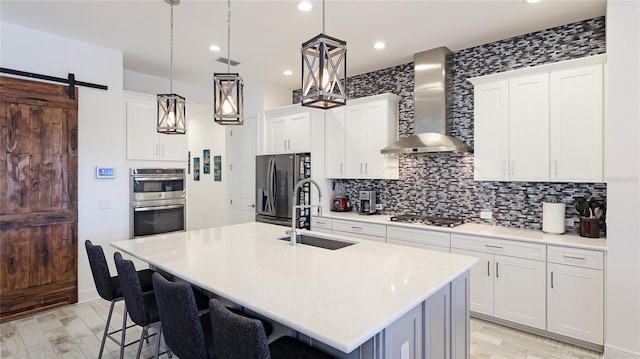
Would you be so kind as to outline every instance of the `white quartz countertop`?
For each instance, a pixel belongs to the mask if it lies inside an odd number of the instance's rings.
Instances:
[[[229,300],[344,352],[349,353],[477,263],[477,258],[362,240],[315,233],[319,236],[342,239],[358,243],[335,251],[304,245],[291,246],[289,242],[274,238],[285,234],[286,227],[260,223],[246,223],[237,225],[159,235],[110,243],[117,249]]]
[[[506,227],[472,223],[466,223],[452,228],[419,224],[413,224],[390,221],[391,215],[360,215],[355,212],[325,212],[322,217],[355,221],[384,224],[388,225],[431,230],[457,234],[471,235],[496,238],[523,241],[587,249],[591,249],[603,251],[607,251],[607,243],[606,238],[592,238],[580,237],[579,235],[566,233],[561,235],[544,233],[540,230],[535,230],[512,228]]]

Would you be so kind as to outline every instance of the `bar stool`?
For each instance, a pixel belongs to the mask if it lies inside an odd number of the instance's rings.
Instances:
[[[216,359],[271,359],[329,359],[334,357],[302,342],[285,335],[268,345],[264,329],[260,321],[233,313],[215,299],[210,299],[210,307],[211,326],[213,333],[213,344],[215,351]]]
[[[143,328],[139,341],[136,359],[140,357],[143,342],[143,338],[147,338],[151,336],[156,336],[155,350],[154,358],[158,358],[161,335],[161,325],[154,292],[143,292],[141,284],[134,265],[132,261],[123,259],[122,255],[118,251],[114,255],[114,259],[118,273],[118,277],[126,306],[127,306],[129,315],[132,321]],[[156,332],[151,335],[149,333],[149,328],[156,328]],[[121,347],[121,358],[124,353],[124,347]]]
[[[103,249],[100,245],[93,245],[91,241],[87,239],[85,242],[85,246],[95,286],[97,291],[101,298],[111,302],[98,357],[101,358],[104,350],[106,339],[109,338],[121,347],[121,352],[125,347],[137,342],[137,340],[127,344],[125,342],[126,330],[135,325],[127,326],[127,308],[125,303],[124,307],[122,328],[114,331],[109,331],[110,323],[112,316],[115,303],[124,300],[119,281],[118,276],[111,276]],[[148,291],[153,290],[152,279],[153,270],[146,269],[137,272],[138,277],[143,291]],[[113,335],[117,333],[121,333],[120,341]]]

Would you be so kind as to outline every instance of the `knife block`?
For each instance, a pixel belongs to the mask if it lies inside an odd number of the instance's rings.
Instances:
[[[600,220],[597,218],[591,218],[581,217],[580,219],[579,234],[581,237],[596,238],[600,238]]]

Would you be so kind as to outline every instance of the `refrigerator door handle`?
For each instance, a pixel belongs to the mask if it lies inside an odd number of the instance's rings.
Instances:
[[[269,209],[269,214],[274,214],[276,206],[275,201],[276,196],[275,195],[276,179],[275,158],[271,157],[269,161],[268,179],[269,191],[269,195],[268,199],[270,208]]]

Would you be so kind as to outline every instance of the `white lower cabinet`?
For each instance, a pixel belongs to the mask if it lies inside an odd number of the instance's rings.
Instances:
[[[387,226],[387,243],[397,244],[406,246],[426,249],[449,253],[450,251],[450,234],[446,232],[409,228],[397,226]]]
[[[478,257],[481,261],[472,268],[470,284],[471,290],[471,311],[545,330],[546,326],[546,311],[545,290],[546,278],[545,245],[540,245],[464,235],[452,235],[452,253]]]
[[[382,224],[368,223],[354,221],[333,219],[332,224],[332,234],[339,235],[361,239],[378,241],[381,242],[386,242],[386,225]]]
[[[602,264],[602,252],[549,246],[549,262],[547,268],[548,277],[547,298],[547,314],[548,320],[547,331],[594,343],[603,345],[604,311],[604,276]]]

